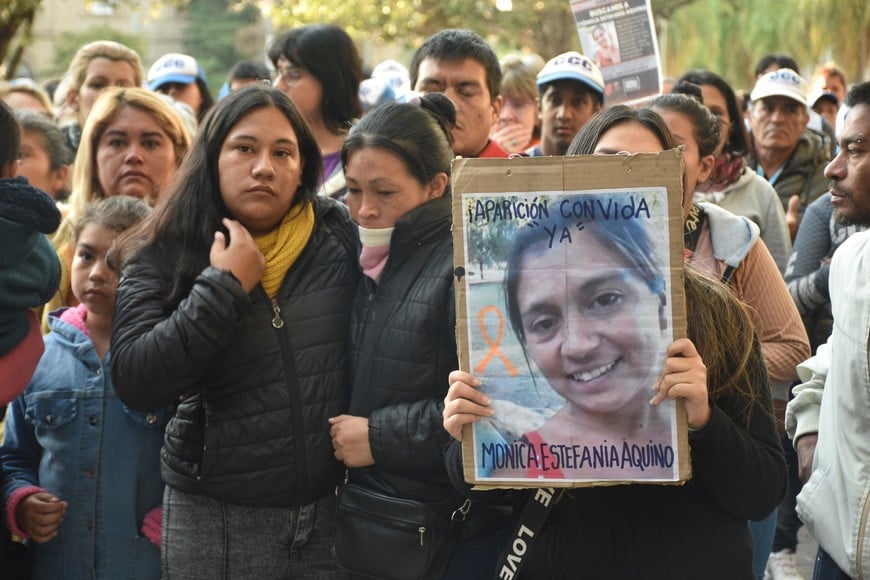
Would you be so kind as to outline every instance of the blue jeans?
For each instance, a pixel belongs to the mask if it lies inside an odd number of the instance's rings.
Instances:
[[[840,569],[830,556],[820,547],[817,552],[813,573],[813,580],[849,580],[852,578]]]
[[[512,537],[513,527],[509,525],[498,529],[480,534],[457,542],[451,555],[447,569],[442,580],[490,579],[495,576],[496,565],[502,550],[506,547]]]
[[[777,514],[778,510],[774,509],[767,517],[762,520],[749,522],[750,527],[753,539],[753,571],[755,576],[758,580],[762,580],[768,559],[773,543],[777,522]]]
[[[164,494],[163,511],[162,562],[164,580],[187,579],[218,580],[269,579],[344,580],[348,576],[335,563],[331,554],[331,547],[335,516],[335,496],[330,494],[310,504],[294,508],[270,508],[238,506],[222,503],[204,496],[182,492],[167,486]]]

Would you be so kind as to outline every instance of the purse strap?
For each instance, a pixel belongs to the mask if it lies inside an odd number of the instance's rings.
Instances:
[[[517,580],[530,550],[552,509],[562,496],[564,490],[557,491],[553,488],[535,488],[526,502],[508,545],[501,554],[497,563],[495,575],[495,580]]]

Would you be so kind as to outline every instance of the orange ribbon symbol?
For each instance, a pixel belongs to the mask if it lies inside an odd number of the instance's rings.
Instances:
[[[490,349],[486,356],[476,365],[474,369],[476,374],[482,374],[493,357],[496,356],[502,361],[507,369],[510,376],[513,377],[518,374],[518,370],[509,360],[499,348],[504,335],[504,318],[500,310],[494,306],[487,306],[480,309],[478,316],[478,324],[483,338],[486,342]],[[488,333],[485,323],[485,317],[488,312],[494,312],[498,319],[498,329],[495,341],[492,340]]]

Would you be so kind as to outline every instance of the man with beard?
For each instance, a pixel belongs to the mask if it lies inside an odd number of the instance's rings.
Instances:
[[[604,79],[597,65],[588,57],[572,51],[561,54],[551,59],[537,75],[538,101],[538,115],[541,121],[541,144],[526,151],[528,156],[564,156],[574,137],[592,116],[603,108],[604,100]]]
[[[870,438],[870,375],[867,338],[870,333],[870,231],[855,233],[839,247],[831,261],[829,287],[834,324],[830,338],[818,350],[816,355],[797,367],[802,383],[794,388],[794,398],[788,405],[786,417],[787,428],[797,451],[801,477],[806,483],[798,498],[798,513],[820,545],[814,572],[814,580],[844,579],[870,576],[870,520],[866,516],[870,505],[867,490],[870,485],[870,448],[866,443]],[[841,224],[870,224],[870,82],[854,86],[847,96],[846,103],[850,108],[839,137],[840,153],[825,167],[825,176],[831,180],[831,201],[835,215]]]

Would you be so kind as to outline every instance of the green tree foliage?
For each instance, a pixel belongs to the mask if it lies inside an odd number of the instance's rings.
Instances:
[[[287,28],[315,22],[331,22],[343,27],[357,40],[372,39],[378,42],[396,43],[406,48],[415,49],[427,37],[443,28],[469,28],[475,30],[502,52],[524,48],[537,51],[544,56],[578,48],[579,43],[573,22],[569,2],[562,0],[515,0],[510,11],[503,11],[496,8],[495,0],[403,0],[364,2],[349,2],[345,0],[275,0],[271,7],[271,15],[280,26]]]
[[[754,82],[754,67],[759,58],[768,53],[788,53],[801,65],[803,75],[809,79],[815,66],[831,59],[844,69],[850,82],[861,81],[868,64],[868,39],[870,35],[870,4],[865,0],[839,0],[835,6],[822,0],[794,0],[784,4],[781,0],[698,0],[692,4],[675,12],[670,20],[660,21],[662,51],[665,70],[674,77],[691,68],[706,68],[720,73],[736,88],[751,88]]]
[[[184,43],[185,50],[196,57],[199,64],[205,70],[210,90],[215,96],[223,83],[230,68],[239,60],[260,58],[263,51],[263,34],[256,34],[262,27],[260,23],[260,10],[252,4],[239,5],[231,0],[190,0],[188,6],[189,24],[185,32]]]
[[[471,223],[466,227],[467,235],[467,248],[469,261],[468,268],[473,264],[477,266],[477,273],[481,279],[486,279],[485,270],[492,268],[505,267],[511,248],[512,241],[516,236],[519,225],[513,220],[498,221],[481,223]]]
[[[534,51],[547,58],[564,51],[580,48],[569,0],[376,0],[362,3],[345,0],[161,0],[164,5],[182,6],[190,3],[191,24],[186,39],[186,49],[201,59],[213,86],[236,60],[262,55],[262,36],[249,33],[260,12],[271,17],[277,30],[314,22],[330,22],[343,27],[359,42],[390,43],[412,51],[430,34],[447,27],[467,27],[479,32],[500,54],[520,50]],[[787,0],[651,0],[657,24],[666,74],[675,76],[694,66],[718,71],[738,87],[751,86],[754,62],[766,52],[790,52],[806,69],[803,74],[810,76],[812,66],[832,59],[845,69],[850,81],[864,80],[863,72],[870,67],[870,2],[859,0]],[[30,27],[39,14],[40,0],[0,0],[0,62],[13,69],[22,49],[29,41]],[[120,4],[136,5],[137,0],[111,0]]]
[[[47,72],[49,76],[62,76],[66,71],[77,50],[84,45],[97,40],[109,40],[118,42],[125,45],[134,50],[139,54],[144,54],[144,44],[139,36],[122,33],[111,27],[101,26],[91,28],[81,33],[72,33],[66,34],[57,39],[54,46],[54,60],[51,70]]]

